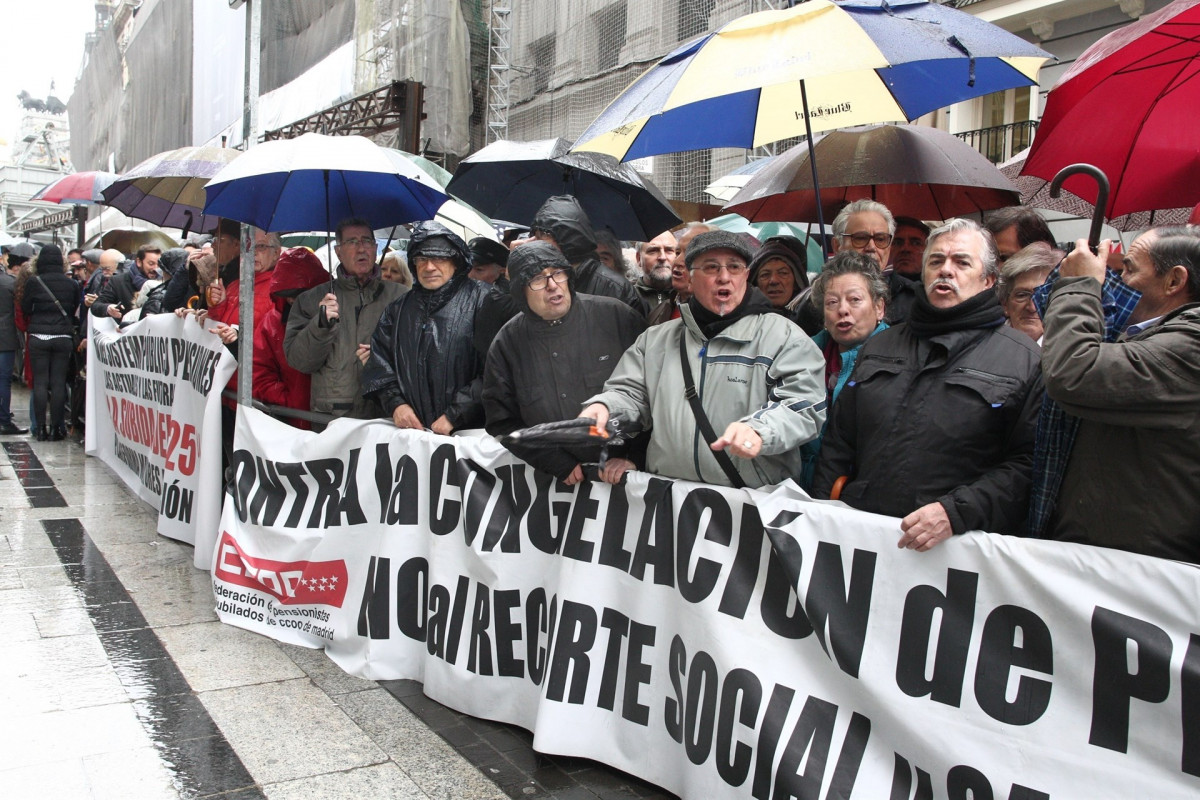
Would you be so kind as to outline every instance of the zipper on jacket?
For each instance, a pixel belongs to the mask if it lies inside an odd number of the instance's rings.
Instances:
[[[967,367],[955,367],[955,372],[982,378],[992,381],[1003,382],[1007,383],[1012,379],[1003,376]]]

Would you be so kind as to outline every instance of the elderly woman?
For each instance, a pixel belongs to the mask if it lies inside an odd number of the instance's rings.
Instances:
[[[750,265],[749,282],[763,293],[776,311],[801,325],[810,336],[820,330],[819,316],[806,308],[810,289],[807,271],[807,257],[803,243],[793,237],[779,237],[769,238],[756,253]]]
[[[1010,327],[1027,334],[1039,344],[1043,334],[1043,323],[1032,301],[1033,293],[1045,280],[1050,272],[1065,256],[1064,252],[1052,248],[1044,242],[1035,242],[1021,249],[1001,265],[1000,279],[997,285],[997,294]]]
[[[828,393],[828,408],[832,407],[852,372],[861,346],[867,339],[889,326],[883,321],[888,297],[888,287],[874,258],[854,250],[842,250],[831,258],[812,286],[812,303],[823,311],[824,329],[813,338],[825,357],[825,382]],[[802,447],[804,467],[801,483],[807,488],[810,484],[821,442],[819,437]]]

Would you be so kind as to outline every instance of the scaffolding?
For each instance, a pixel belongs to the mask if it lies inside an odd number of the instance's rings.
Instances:
[[[508,112],[510,93],[511,9],[509,5],[510,0],[492,0],[489,21],[488,75],[487,98],[486,143],[508,138]]]

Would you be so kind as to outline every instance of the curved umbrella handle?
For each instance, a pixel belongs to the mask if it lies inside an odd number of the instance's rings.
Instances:
[[[1106,175],[1098,167],[1085,163],[1077,163],[1065,167],[1057,173],[1051,182],[1049,190],[1050,197],[1057,199],[1060,194],[1062,185],[1066,178],[1076,174],[1086,174],[1095,179],[1098,185],[1098,191],[1088,241],[1089,246],[1093,253],[1097,252],[1100,239],[1100,234],[1110,191],[1110,184]]]

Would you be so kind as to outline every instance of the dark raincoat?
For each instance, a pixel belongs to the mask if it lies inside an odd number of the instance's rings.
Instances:
[[[389,418],[399,405],[409,404],[424,427],[430,427],[443,413],[455,428],[478,427],[483,423],[482,386],[483,359],[473,346],[475,316],[491,287],[468,277],[469,255],[463,240],[437,222],[425,222],[416,227],[407,248],[411,260],[419,255],[422,244],[436,236],[449,240],[456,251],[456,271],[447,283],[432,292],[416,282],[410,291],[390,304],[384,311],[373,336],[371,356],[362,371],[361,382],[363,395],[379,401]]]
[[[812,337],[823,329],[823,310],[817,309],[810,301],[811,288],[806,266],[807,258],[803,243],[793,237],[780,237],[769,238],[756,253],[749,266],[750,270],[748,280],[751,286],[758,287],[758,273],[763,264],[772,259],[781,260],[789,266],[793,275],[793,294],[785,305],[774,310],[795,322]]]

